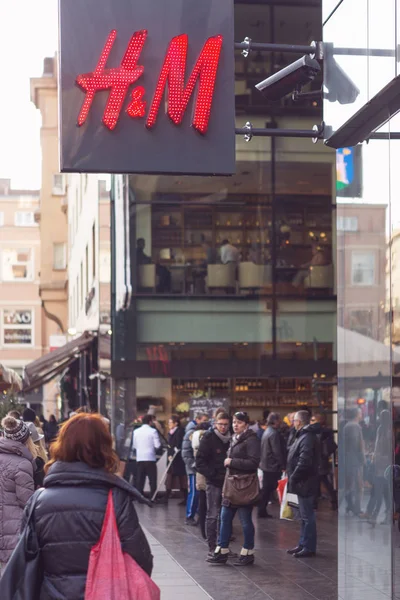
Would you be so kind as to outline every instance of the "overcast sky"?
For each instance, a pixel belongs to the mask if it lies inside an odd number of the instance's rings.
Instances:
[[[0,20],[2,27],[0,38],[0,60],[2,83],[2,92],[0,96],[0,113],[1,117],[0,138],[0,177],[11,178],[13,188],[39,188],[41,164],[39,129],[41,120],[39,112],[30,100],[30,77],[42,75],[43,68],[43,57],[54,55],[57,48],[58,33],[57,28],[57,0],[3,0],[0,4]]]

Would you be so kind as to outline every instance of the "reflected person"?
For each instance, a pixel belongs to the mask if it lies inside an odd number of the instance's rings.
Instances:
[[[391,463],[391,431],[390,412],[387,410],[383,410],[380,415],[380,423],[377,432],[373,458],[374,472],[373,493],[366,512],[370,515],[370,523],[375,524],[379,516],[383,500],[385,501],[386,513],[385,518],[382,522],[382,524],[389,522],[391,517],[390,512],[389,485],[384,476],[386,470]]]
[[[309,275],[311,268],[315,266],[327,266],[331,264],[325,248],[321,247],[316,241],[312,245],[312,257],[310,261],[301,265],[301,269],[297,272],[292,282],[294,287],[299,287],[304,284],[304,282]]]
[[[163,266],[165,265],[156,264],[156,274],[158,278],[157,292],[163,293],[164,292],[171,292],[171,274],[167,267]],[[144,238],[138,238],[137,241],[136,256],[136,260],[137,266],[153,264],[151,257],[147,255],[144,251],[145,247],[145,242]]]
[[[347,514],[352,513],[356,516],[361,516],[361,510],[362,475],[365,459],[364,441],[360,424],[361,418],[361,412],[359,408],[353,408],[348,411],[348,420],[343,430],[344,446],[346,453],[344,458],[345,468],[345,487],[346,509]]]

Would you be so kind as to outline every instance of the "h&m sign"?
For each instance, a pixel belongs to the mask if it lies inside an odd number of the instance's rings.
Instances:
[[[60,67],[61,171],[84,172],[205,174],[233,174],[235,167],[233,0],[140,0],[87,0],[83,3],[72,0],[60,0]]]

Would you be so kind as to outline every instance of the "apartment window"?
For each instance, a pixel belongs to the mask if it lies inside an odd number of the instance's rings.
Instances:
[[[83,264],[81,261],[80,270],[80,304],[81,308],[83,306],[84,298],[84,285],[83,268]]]
[[[76,280],[75,293],[76,291],[75,300],[75,311],[76,319],[78,319],[79,314],[80,310],[79,299],[79,276],[77,276]]]
[[[87,297],[87,295],[89,291],[89,248],[87,244],[86,249],[85,261],[86,263],[86,287],[85,294]]]
[[[101,283],[110,283],[111,279],[111,257],[109,249],[101,249],[99,255],[99,279]]]
[[[27,346],[33,345],[33,311],[29,309],[27,310],[4,310],[2,323],[3,325],[3,345],[22,345]]]
[[[4,224],[4,212],[0,211],[0,226],[3,226]]]
[[[365,309],[361,310],[352,310],[350,313],[350,329],[359,333],[365,336],[372,338],[373,336],[373,313],[372,309]]]
[[[358,218],[356,217],[350,217],[338,216],[337,219],[337,229],[338,231],[347,232],[354,232],[358,231]]]
[[[65,270],[67,266],[67,249],[65,243],[53,243],[53,270]]]
[[[352,252],[352,284],[364,286],[373,285],[375,281],[375,257],[374,253],[368,252]]]
[[[37,225],[34,218],[34,212],[18,211],[16,212],[15,213],[15,226],[28,227]]]
[[[65,177],[63,174],[54,174],[53,177],[53,183],[52,194],[55,195],[65,195],[66,192]]]
[[[2,277],[3,281],[27,281],[33,279],[33,271],[32,250],[24,248],[15,248],[11,249],[4,249],[2,252]]]
[[[93,280],[95,280],[96,274],[96,235],[95,224],[93,224],[92,229],[92,276]]]

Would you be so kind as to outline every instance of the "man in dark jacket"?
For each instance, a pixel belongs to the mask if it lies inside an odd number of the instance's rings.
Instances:
[[[209,548],[210,556],[214,555],[215,548],[217,547],[218,523],[221,509],[222,497],[222,489],[225,477],[226,470],[224,464],[229,446],[231,436],[229,431],[230,421],[228,414],[224,413],[219,413],[214,424],[214,428],[203,435],[196,457],[196,470],[206,478],[207,511],[206,524],[207,540]]]
[[[337,449],[337,444],[335,443],[333,430],[326,425],[326,418],[324,414],[319,413],[311,418],[311,424],[315,423],[320,425],[319,440],[320,459],[319,462],[319,483],[318,496],[321,496],[321,484],[323,484],[329,494],[331,501],[331,506],[332,510],[337,510],[337,493],[333,486],[330,476],[332,469],[330,459]]]
[[[319,481],[318,477],[319,467],[319,444],[317,435],[320,425],[310,425],[310,414],[306,411],[300,411],[295,414],[294,423],[296,433],[289,451],[287,463],[288,491],[298,496],[299,508],[301,523],[301,531],[299,545],[287,552],[298,558],[305,558],[314,556],[316,552],[317,538],[316,522],[314,508],[315,497],[318,492]]]
[[[261,458],[260,467],[263,472],[263,484],[260,501],[258,509],[258,518],[272,518],[272,515],[268,513],[268,505],[272,494],[277,488],[278,482],[286,465],[286,454],[284,446],[285,442],[280,432],[280,416],[276,413],[270,413],[267,420],[267,428],[263,435],[261,443]]]

